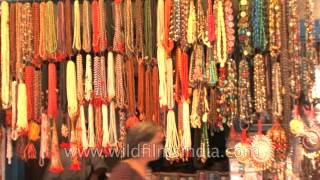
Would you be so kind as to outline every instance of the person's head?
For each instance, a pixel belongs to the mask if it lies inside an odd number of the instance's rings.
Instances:
[[[126,142],[128,150],[127,151],[129,157],[134,158],[143,158],[148,161],[152,161],[157,159],[160,157],[162,149],[163,149],[163,139],[164,137],[162,129],[160,126],[157,126],[150,122],[144,121],[138,123],[130,128],[126,136]]]

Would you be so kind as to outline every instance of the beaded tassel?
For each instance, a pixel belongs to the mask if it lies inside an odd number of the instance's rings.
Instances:
[[[55,120],[53,120],[52,132],[51,149],[50,153],[51,155],[51,159],[49,169],[50,172],[56,173],[60,173],[64,171],[64,169],[62,165],[59,149],[58,142],[58,137],[57,133],[56,124]]]
[[[128,128],[138,122],[138,118],[136,116],[136,105],[135,100],[136,102],[135,95],[135,88],[134,69],[134,64],[133,59],[127,59],[126,64],[126,76],[128,84],[128,118],[126,123],[126,127]],[[156,95],[155,97],[157,97]]]
[[[142,120],[145,118],[145,66],[143,58],[138,61],[138,110],[140,114],[139,119]]]
[[[94,87],[94,97],[95,115],[95,125],[96,145],[99,149],[102,145],[102,138],[103,134],[102,129],[101,108],[102,101],[101,86],[102,88],[101,81],[101,63],[100,58],[96,56],[94,59],[94,83],[93,81]]]

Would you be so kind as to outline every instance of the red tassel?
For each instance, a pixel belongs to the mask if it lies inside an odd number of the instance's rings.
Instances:
[[[236,136],[236,132],[234,127],[233,124],[230,128],[230,135],[229,136],[230,140],[235,140]]]
[[[80,164],[77,158],[75,158],[75,161],[74,159],[70,167],[70,170],[77,171],[79,171],[81,168]]]
[[[52,136],[51,147],[51,159],[49,171],[55,173],[59,173],[63,171],[64,169],[61,162],[60,151],[59,153],[58,139],[56,127],[56,123],[54,119],[53,124]]]
[[[57,82],[56,77],[56,67],[54,63],[50,63],[48,66],[48,113],[48,117],[51,118],[56,118],[58,113],[57,112],[57,97],[56,86]]]
[[[135,124],[139,122],[139,119],[135,116],[131,116],[133,117],[128,118],[126,122],[126,128],[128,129],[135,125]]]
[[[246,129],[242,129],[241,140],[242,143],[247,143],[247,136],[246,132],[247,130]]]
[[[28,121],[32,121],[34,117],[34,96],[33,98],[34,92],[33,88],[34,74],[34,67],[32,66],[26,66],[25,69],[25,80],[27,95],[27,111]]]
[[[260,118],[258,121],[258,134],[261,135],[262,135],[262,121]]]

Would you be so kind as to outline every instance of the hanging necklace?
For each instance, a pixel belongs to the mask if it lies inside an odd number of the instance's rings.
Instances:
[[[16,53],[17,49],[16,42],[16,29],[15,31],[16,23],[16,5],[17,4],[14,3],[10,4],[9,16],[9,26],[10,46],[10,71],[12,78],[13,79],[17,79],[15,78],[16,74],[16,67],[15,69],[16,61]]]
[[[139,59],[141,60],[138,60],[138,107],[137,107],[140,114],[139,120],[143,120],[145,115],[144,116],[145,110],[145,64],[143,59]]]
[[[163,43],[167,32],[165,32],[166,28],[165,25],[166,21],[164,6],[164,0],[160,0],[158,1],[157,14],[157,60],[159,75],[159,99],[160,107],[166,109],[167,105],[167,96],[166,75],[166,65],[165,65],[167,58],[167,53]]]
[[[39,56],[40,31],[40,3],[36,2],[33,2],[32,4],[32,8],[33,26],[33,51],[34,49],[33,55],[33,59],[32,63],[38,67],[42,66],[41,65],[41,62]]]
[[[40,5],[40,10],[39,21],[40,25],[39,32],[40,30],[39,41],[39,55],[44,61],[47,57],[46,46],[46,13],[46,4],[45,2],[41,2]],[[16,34],[17,38],[20,35]],[[17,56],[18,58],[18,54],[17,52]],[[18,18],[16,19],[18,20]],[[16,22],[18,23],[18,21]]]
[[[10,104],[10,90],[9,92],[10,82],[10,52],[9,25],[9,5],[7,1],[3,1],[1,4],[1,9],[2,11],[1,18],[1,66],[2,79],[1,80],[1,93],[2,107],[5,109],[9,108]]]
[[[300,74],[301,59],[300,58],[300,50],[301,52],[299,33],[299,23],[297,7],[297,0],[289,0],[288,3],[288,8],[289,12],[288,21],[289,26],[288,27],[289,36],[288,41],[289,39],[288,46],[289,44],[288,50],[290,59],[293,61],[292,66],[291,82],[291,91],[297,98],[300,94],[300,88],[301,90],[300,83],[301,79]]]
[[[282,98],[281,91],[282,89],[280,63],[277,63],[277,62],[272,65],[272,84],[273,90],[272,97],[273,103],[272,107],[273,111],[273,115],[274,117],[278,117],[282,116],[283,109],[282,104]]]
[[[238,84],[239,100],[239,114],[240,120],[249,120],[252,113],[252,99],[250,91],[249,92],[250,87],[250,83],[249,76],[250,76],[249,67],[247,60],[244,59],[240,61],[239,68],[239,80]],[[248,121],[249,123],[251,122],[249,121]]]
[[[236,71],[237,71],[236,66],[236,61],[232,59],[229,59],[227,62],[227,71],[228,71],[227,75],[227,79],[228,83],[226,84],[224,88],[225,89],[227,104],[227,106],[225,114],[227,122],[223,122],[230,127],[235,119],[238,117],[237,108],[238,110],[238,102],[237,87],[236,89],[237,84],[237,80]]]
[[[125,11],[124,12],[124,17],[125,39],[125,54],[130,55],[128,56],[133,56],[134,52],[134,28],[133,19],[132,4],[131,0],[125,0],[124,6]],[[161,9],[162,11],[164,10],[162,9]],[[163,1],[158,1],[161,2]],[[159,28],[158,25],[157,27]],[[162,15],[161,17],[163,17]]]
[[[202,4],[202,2],[203,1],[199,0],[197,2],[197,14],[196,29],[196,33],[198,41],[200,41],[204,42],[205,40],[206,35],[205,33],[206,25],[204,12]]]
[[[48,1],[47,3],[46,1],[45,18],[45,26],[47,27],[46,30],[46,42],[46,50],[51,59],[55,59],[55,53],[57,49],[57,42],[55,24],[56,26],[55,18],[55,14],[54,5],[52,1]]]
[[[145,72],[145,114],[146,120],[151,121],[152,119],[152,112],[153,114],[152,107],[152,95],[151,90],[152,79],[151,66],[147,66],[146,68],[147,68]]]
[[[147,64],[150,64],[151,60],[152,56],[153,58],[152,39],[152,29],[153,25],[152,23],[151,10],[152,6],[151,0],[145,0],[144,5],[144,42],[145,46],[144,47],[144,55],[147,59]]]
[[[218,76],[216,64],[214,56],[214,48],[209,48],[207,52],[207,58],[209,62],[207,63],[209,67],[207,69],[209,74],[207,75],[208,79],[208,83],[209,87],[211,87],[215,86],[215,85],[218,81]]]
[[[155,124],[160,125],[160,114],[159,91],[159,72],[158,67],[155,61],[155,59],[153,63],[152,74],[152,88],[153,108],[153,118],[152,118],[155,123]]]
[[[168,91],[167,96],[168,108],[169,110],[167,116],[167,122],[166,141],[164,154],[167,160],[172,161],[173,161],[179,157],[178,153],[180,141],[179,136],[177,130],[174,110],[175,102],[174,104],[173,84],[173,65],[172,60],[170,57],[166,62],[166,66],[167,72],[166,76]]]
[[[179,0],[174,0],[170,2],[172,3],[172,5],[170,11],[170,25],[169,38],[174,41],[178,41],[180,39],[181,31],[181,12],[180,13],[181,7],[181,1]]]
[[[121,11],[121,6],[122,0],[116,0],[115,3],[115,18],[114,22],[115,26],[115,30],[113,42],[113,51],[119,53],[123,54],[124,52],[124,45],[123,38],[121,16],[122,18]]]
[[[124,64],[123,60],[123,56],[119,54],[116,55],[115,64],[115,68],[116,72],[115,73],[115,78],[117,79],[116,88],[115,86],[116,98],[116,103],[117,107],[122,109],[126,107],[125,93],[124,84],[125,82],[123,72],[124,74],[123,68]]]
[[[185,50],[187,46],[187,27],[189,11],[189,0],[181,0],[181,33],[180,44],[182,49]]]
[[[143,41],[143,22],[143,7],[142,0],[137,0],[134,4],[135,17],[135,22],[134,22],[136,26],[135,37],[135,44],[136,50],[135,50],[138,57],[142,57],[140,56],[143,55],[143,50],[144,46]]]
[[[189,83],[191,86],[192,87],[196,86],[197,83],[202,81],[204,72],[203,71],[203,66],[201,65],[205,64],[205,59],[204,48],[202,45],[196,44],[190,58],[189,77]]]
[[[134,68],[134,59],[130,59],[132,58],[126,60],[126,77],[128,85],[128,118],[126,123],[126,127],[128,128],[138,122],[138,118],[136,116],[136,104],[135,87]]]
[[[73,42],[72,46],[74,50],[80,51],[81,49],[81,33],[80,10],[80,5],[79,0],[75,0],[74,3],[74,23]]]
[[[267,43],[266,35],[265,31],[264,16],[264,1],[262,0],[253,0],[252,17],[253,35],[253,44],[254,48],[259,49],[262,51],[264,51],[266,47]]]
[[[100,45],[100,51],[102,52],[106,50],[107,46],[107,37],[106,26],[106,22],[105,17],[106,19],[105,10],[106,12],[105,7],[104,0],[98,0],[99,8],[99,29]],[[117,4],[117,0],[116,0],[116,4]]]
[[[72,23],[71,6],[70,0],[66,0],[65,3],[65,39],[66,37],[65,42],[66,43],[65,46],[67,55],[70,57],[73,55],[72,44]]]
[[[238,28],[237,27],[239,36],[238,37],[240,49],[241,53],[245,56],[250,56],[253,52],[251,40],[251,34],[252,36],[251,29],[251,23],[249,23],[250,13],[250,8],[251,0],[240,0],[239,5],[238,24],[237,22]]]
[[[227,52],[229,55],[233,53],[235,44],[235,33],[234,24],[233,19],[234,21],[233,12],[233,5],[232,0],[226,0],[224,3],[225,27],[227,43]]]
[[[67,92],[68,108],[68,114],[71,120],[74,121],[78,113],[78,106],[77,93],[76,70],[75,63],[71,60],[69,60],[67,66],[66,81],[68,82],[66,88]]]
[[[196,10],[195,8],[194,1],[192,0],[190,0],[188,21],[187,28],[187,40],[188,44],[192,44],[196,42],[197,38],[196,32],[197,28]]]
[[[255,106],[256,112],[261,112],[266,110],[266,95],[265,76],[265,71],[264,58],[261,54],[257,54],[254,58],[254,82]]]
[[[83,21],[82,27],[83,25],[82,38],[82,48],[86,53],[90,53],[91,49],[91,35],[90,18],[90,14],[89,12],[90,4],[88,0],[84,0],[86,1],[83,1],[83,7],[82,11],[83,17]]]
[[[281,48],[281,36],[280,32],[281,18],[281,5],[280,0],[271,0],[270,2],[269,0],[268,12],[269,30],[268,35],[269,33],[269,49],[271,57],[274,60],[276,60],[280,52]]]
[[[66,51],[65,44],[66,46],[65,39],[66,41],[65,30],[65,20],[64,3],[63,1],[59,1],[57,5],[56,22],[57,41],[57,45],[58,49],[57,52],[57,61],[60,61],[64,59],[66,55]]]
[[[225,20],[224,18],[223,5],[221,0],[220,0],[216,2],[217,18],[217,35],[216,48],[218,63],[220,63],[220,66],[223,68],[227,60],[227,42]]]

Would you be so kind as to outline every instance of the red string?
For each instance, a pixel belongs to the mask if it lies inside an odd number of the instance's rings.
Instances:
[[[247,129],[242,129],[241,137],[241,141],[242,143],[246,143],[247,141],[247,131],[246,133]]]
[[[56,67],[54,63],[50,63],[48,66],[48,117],[51,118],[55,118],[57,115],[57,100],[56,83],[57,83],[56,76]]]
[[[262,135],[262,121],[260,118],[258,121],[258,134],[261,135]]]
[[[178,104],[181,100],[180,97],[181,85],[180,87],[181,83],[181,60],[182,52],[180,48],[179,47],[176,51],[176,69],[175,73],[176,79],[176,85],[174,98]]]
[[[25,69],[25,80],[27,95],[27,113],[28,121],[32,121],[34,118],[34,92],[33,88],[34,74],[34,67],[32,66],[26,66]]]
[[[93,35],[93,39],[92,44],[94,52],[98,52],[100,50],[99,35],[99,9],[98,2],[95,0],[92,3],[92,20],[93,26],[92,24]]]
[[[182,67],[181,72],[182,70],[182,75],[181,79],[182,83],[182,94],[185,100],[187,100],[189,98],[188,85],[188,66],[189,68],[188,61],[188,55],[185,51],[184,53],[183,51],[181,59]]]

